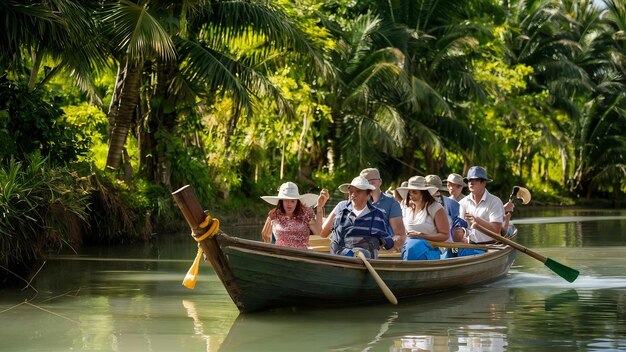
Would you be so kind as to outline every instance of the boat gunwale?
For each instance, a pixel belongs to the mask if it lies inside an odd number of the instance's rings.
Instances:
[[[353,257],[342,256],[334,254],[303,249],[288,247],[235,237],[221,232],[217,237],[220,249],[225,255],[223,246],[233,250],[263,256],[320,265],[343,267],[353,269],[365,269],[364,265],[360,259]],[[388,271],[426,271],[453,270],[490,261],[497,260],[502,256],[509,255],[514,250],[511,246],[493,247],[485,253],[471,256],[432,260],[409,261],[400,259],[374,259],[368,260],[377,270]]]

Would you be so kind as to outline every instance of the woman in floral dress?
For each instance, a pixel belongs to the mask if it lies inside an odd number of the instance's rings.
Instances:
[[[329,197],[328,191],[324,188],[319,195],[309,194],[300,195],[296,184],[292,182],[287,182],[281,185],[279,192],[277,196],[266,196],[260,197],[267,202],[276,206],[274,209],[270,210],[264,226],[262,230],[262,234],[264,242],[271,242],[273,235],[276,240],[276,245],[307,249],[309,242],[309,238],[310,234],[319,235],[321,230],[323,215],[323,208]],[[316,214],[310,207],[316,205]]]

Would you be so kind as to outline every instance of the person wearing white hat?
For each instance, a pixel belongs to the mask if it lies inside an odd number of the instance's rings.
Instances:
[[[450,194],[449,198],[453,199],[458,202],[466,196],[462,192],[463,188],[468,186],[463,180],[463,178],[460,174],[453,173],[448,176],[447,180],[447,189]]]
[[[436,187],[438,191],[433,195],[436,201],[443,206],[446,212],[448,219],[449,223],[452,224],[454,219],[459,216],[459,209],[460,207],[458,202],[452,198],[441,195],[440,191],[446,191],[449,189],[443,185],[443,183],[440,177],[436,175],[427,175],[425,178],[427,184],[431,186]]]
[[[402,249],[402,258],[405,260],[435,260],[440,259],[441,251],[437,248],[432,246],[428,241],[441,241],[439,242],[451,241],[449,232],[450,228],[446,213],[442,205],[437,202],[433,196],[438,190],[438,188],[428,184],[423,176],[413,176],[408,181],[407,186],[397,188],[405,203],[403,210],[403,215],[404,225],[407,230],[407,237],[404,245]]]
[[[338,203],[324,223],[321,233],[322,238],[331,235],[330,242],[331,253],[346,256],[354,256],[357,250],[364,254],[367,258],[377,258],[379,248],[391,249],[394,245],[394,238],[389,234],[384,212],[371,204],[369,200],[371,193],[375,188],[364,176],[357,176],[351,182],[339,186],[340,191],[349,195],[348,199]]]
[[[326,202],[329,198],[328,190],[324,189],[321,191],[319,196],[309,193],[301,195],[299,193],[298,186],[292,182],[286,182],[281,185],[277,196],[262,196],[261,198],[267,202],[276,206],[274,209],[270,210],[262,231],[262,237],[265,242],[271,242],[273,234],[276,238],[276,245],[286,246],[306,249],[308,246],[310,233],[319,235],[321,230],[323,214],[323,208]],[[317,206],[317,217],[313,212],[312,206]]]
[[[467,177],[463,180],[468,183],[470,194],[460,201],[460,216],[466,220],[469,224],[468,229],[458,228],[454,228],[454,240],[457,242],[482,243],[489,243],[494,242],[492,238],[473,228],[472,225],[476,223],[496,233],[500,233],[504,214],[504,207],[502,201],[497,197],[491,194],[486,188],[486,184],[493,181],[488,178],[486,170],[480,166],[473,166],[468,170]],[[470,252],[470,254],[476,254],[478,250],[471,250],[465,251],[459,248],[459,256],[466,255],[465,252]]]

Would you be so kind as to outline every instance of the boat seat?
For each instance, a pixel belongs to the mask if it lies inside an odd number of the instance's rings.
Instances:
[[[309,245],[308,249],[318,252],[323,252],[328,253],[330,250],[330,242],[329,238],[325,238],[315,235],[309,237]],[[379,258],[401,258],[401,253],[393,250],[379,250]]]

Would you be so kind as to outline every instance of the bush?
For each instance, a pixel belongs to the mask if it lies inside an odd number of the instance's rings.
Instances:
[[[20,86],[4,77],[0,77],[0,160],[14,158],[20,161],[25,159],[27,155],[38,152],[49,158],[50,163],[62,165],[71,162],[88,153],[91,140],[79,127],[70,124],[65,121],[61,110],[45,102],[38,91],[29,92],[26,88]]]
[[[23,163],[12,159],[4,166],[0,167],[0,240],[0,265],[20,275],[28,272],[37,261],[41,260],[44,255],[51,252],[57,252],[65,248],[72,248],[80,243],[80,235],[88,225],[86,222],[88,205],[87,200],[89,187],[65,167],[53,167],[47,158],[35,154],[27,157]],[[3,275],[5,279],[12,275]]]

